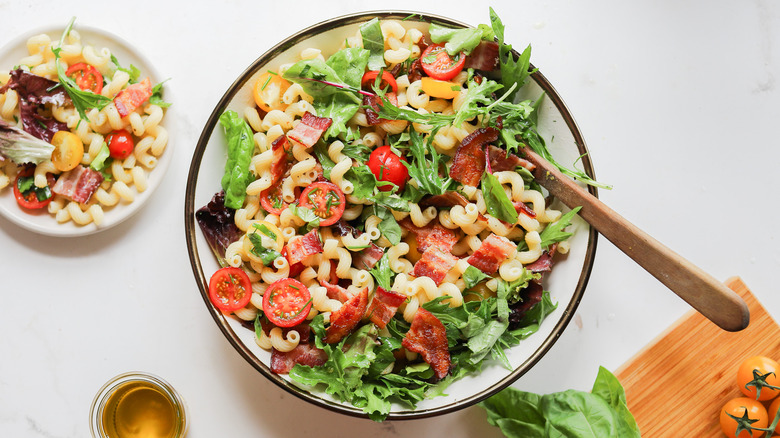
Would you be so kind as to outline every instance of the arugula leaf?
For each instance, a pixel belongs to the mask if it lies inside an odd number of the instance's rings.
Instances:
[[[58,46],[52,49],[55,56],[55,65],[59,82],[62,87],[68,94],[82,120],[88,121],[86,114],[86,109],[95,108],[101,110],[110,103],[113,99],[92,92],[87,90],[81,90],[79,86],[70,78],[66,75],[64,67],[60,61],[61,59],[60,53],[66,37],[71,31],[76,18],[72,17],[61,37]]]
[[[491,6],[490,11],[491,26],[499,44],[499,61],[502,83],[507,90],[514,84],[518,84],[516,88],[509,97],[509,101],[512,101],[515,93],[525,82],[536,69],[530,71],[530,63],[531,49],[530,45],[525,49],[517,60],[515,60],[512,51],[512,46],[504,42],[504,32],[505,28],[501,20]]]
[[[571,223],[571,221],[581,208],[580,205],[562,215],[559,220],[546,226],[540,234],[542,248],[546,250],[551,245],[555,243],[567,240],[573,233],[564,231]],[[523,240],[518,247],[519,251],[527,250],[527,246]]]
[[[370,271],[369,271],[376,280],[377,285],[387,290],[390,290],[392,286],[392,281],[395,275],[395,274],[390,268],[389,263],[389,259],[386,252],[383,255]]]
[[[149,99],[149,103],[165,108],[169,107],[173,104],[166,102],[163,98],[163,84],[170,79],[167,79],[155,85],[152,89],[152,95]]]
[[[451,179],[447,173],[446,167],[442,166],[441,156],[430,143],[434,135],[429,136],[427,142],[421,133],[411,129],[410,134],[409,149],[411,153],[411,158],[410,162],[402,161],[409,171],[409,175],[417,181],[419,190],[423,193],[437,195],[445,193],[453,188],[455,181]],[[428,152],[430,152],[430,160],[428,157]],[[441,171],[445,176],[440,176]]]
[[[402,230],[392,214],[388,209],[380,208],[375,204],[373,207],[373,214],[383,220],[378,225],[381,235],[388,239],[392,245],[396,245],[401,242],[402,234]]]
[[[362,38],[363,48],[370,52],[367,65],[369,70],[379,70],[385,68],[384,51],[384,38],[381,29],[379,19],[376,17],[360,26],[360,31]]]
[[[368,161],[371,152],[371,148],[363,144],[346,144],[341,151],[344,155],[364,163],[364,162]]]
[[[482,41],[484,33],[482,28],[467,28],[457,29],[449,28],[433,23],[429,26],[429,32],[431,41],[438,44],[445,43],[445,50],[451,56],[455,56],[463,51],[467,55]]]
[[[345,173],[344,178],[353,183],[354,189],[352,195],[358,198],[367,198],[373,195],[377,182],[375,177],[368,166],[364,164],[352,167]]]
[[[499,181],[493,174],[486,172],[482,175],[481,184],[481,188],[487,210],[490,215],[496,218],[512,224],[516,223],[518,219],[518,214]]]
[[[129,68],[125,68],[121,66],[118,60],[114,54],[111,54],[110,60],[118,70],[126,72],[129,76],[129,83],[136,83],[139,78],[141,73],[139,69],[135,66],[132,63]]]
[[[483,281],[491,279],[492,277],[484,273],[476,267],[469,265],[463,273],[463,279],[465,283],[465,290],[469,290],[475,286],[479,283]]]

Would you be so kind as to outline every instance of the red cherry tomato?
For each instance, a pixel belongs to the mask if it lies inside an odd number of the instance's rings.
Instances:
[[[124,159],[132,154],[134,147],[134,141],[132,135],[126,130],[113,131],[107,138],[106,141],[108,145],[111,158],[120,159]]]
[[[370,169],[376,178],[378,182],[382,181],[389,182],[398,186],[398,191],[402,191],[409,176],[407,167],[402,163],[405,159],[397,155],[392,151],[391,147],[386,145],[377,148],[371,153],[367,164]],[[386,184],[377,184],[380,191],[391,191],[394,186]]]
[[[289,270],[288,277],[297,277],[306,267],[300,262],[292,264],[289,263],[288,249],[286,245],[282,248],[281,255],[287,259],[289,266]]]
[[[14,181],[13,190],[16,201],[22,207],[28,209],[40,209],[45,207],[51,202],[52,198],[51,188],[55,182],[54,176],[48,172],[47,177],[47,186],[41,188],[34,186],[34,167],[28,166],[19,171]]]
[[[380,84],[377,88],[381,90],[386,88],[389,85],[393,93],[398,93],[398,87],[397,83],[395,79],[389,71],[382,71]],[[377,76],[379,76],[379,71],[367,71],[363,76],[361,80],[361,86],[367,88],[371,88],[375,84]]]
[[[312,306],[310,294],[306,286],[297,280],[289,278],[284,278],[272,283],[264,293],[263,298],[263,312],[270,322],[280,327],[292,327],[302,322],[307,316]]]
[[[464,52],[461,52],[453,59],[446,51],[443,44],[432,44],[424,50],[420,58],[422,67],[426,74],[432,78],[444,81],[450,80],[463,70],[465,64],[466,56]]]
[[[325,226],[332,225],[340,219],[346,207],[346,200],[344,194],[339,187],[330,182],[320,181],[312,184],[303,190],[299,199],[299,206],[311,209],[320,219],[319,226]]]
[[[215,272],[212,276],[209,283],[209,296],[212,303],[219,309],[225,312],[231,312],[243,308],[249,303],[252,293],[251,282],[247,274],[242,269],[235,267],[225,267]]]
[[[277,184],[260,192],[260,202],[263,209],[270,214],[279,215],[289,206],[289,203],[284,202],[282,198],[282,184]]]
[[[99,95],[102,91],[104,78],[96,68],[86,63],[78,63],[73,65],[66,71],[66,75],[74,80],[81,90],[87,90]]]

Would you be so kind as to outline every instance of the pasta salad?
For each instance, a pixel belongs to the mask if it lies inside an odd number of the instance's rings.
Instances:
[[[80,226],[90,224],[100,227],[107,210],[134,202],[135,198],[148,188],[148,174],[156,166],[168,143],[168,132],[161,124],[168,104],[162,98],[162,83],[154,85],[135,65],[122,65],[110,48],[90,45],[73,26],[75,18],[68,25],[57,42],[45,33],[30,37],[26,42],[27,56],[21,59],[7,72],[0,74],[0,190],[15,198],[21,210],[33,214],[46,211],[59,223],[71,222]]]
[[[210,278],[208,294],[214,306],[254,327],[256,344],[271,353],[270,370],[305,386],[318,387],[339,400],[359,407],[373,420],[383,420],[396,402],[413,408],[420,401],[440,394],[450,382],[479,370],[487,359],[511,368],[504,351],[536,331],[541,322],[556,306],[540,280],[552,267],[554,254],[566,254],[571,233],[565,230],[578,209],[565,212],[553,208],[531,173],[534,167],[516,153],[526,146],[550,157],[534,123],[539,101],[514,101],[515,94],[531,74],[529,47],[517,60],[503,41],[503,24],[491,9],[491,26],[456,30],[433,24],[420,28],[399,20],[371,20],[361,24],[355,35],[344,35],[342,47],[326,56],[325,48],[305,48],[297,61],[257,73],[250,84],[253,102],[240,113],[229,109],[220,116],[228,148],[222,190],[194,215],[222,267]],[[564,168],[567,173],[589,180],[585,174]]]

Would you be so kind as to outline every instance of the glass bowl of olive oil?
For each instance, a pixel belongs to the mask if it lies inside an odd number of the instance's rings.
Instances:
[[[95,397],[90,410],[90,429],[94,438],[180,438],[185,436],[187,425],[184,401],[172,386],[159,377],[148,373],[131,372],[115,376],[103,386]]]

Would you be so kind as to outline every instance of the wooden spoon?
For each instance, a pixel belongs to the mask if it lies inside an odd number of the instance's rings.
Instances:
[[[579,215],[623,252],[703,315],[723,329],[729,331],[740,331],[748,326],[750,317],[748,307],[742,298],[722,283],[665,246],[615,212],[572,180],[564,175],[553,165],[525,146],[518,153],[536,166],[533,173],[537,182],[570,208],[582,206]]]

